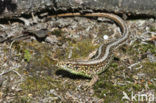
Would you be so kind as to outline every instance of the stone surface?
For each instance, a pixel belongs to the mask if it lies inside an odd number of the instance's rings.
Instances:
[[[156,11],[155,13],[156,7],[156,1],[154,0],[3,0],[5,1],[0,0],[0,18],[17,16],[18,15],[25,14],[29,14],[33,12],[35,13],[38,12],[43,12],[47,10],[51,12],[61,11],[63,12],[67,12],[68,9],[68,12],[75,11],[85,12],[100,11],[114,12],[119,14],[122,13],[129,14],[129,15],[133,14],[134,15],[139,14],[143,14],[156,17]]]

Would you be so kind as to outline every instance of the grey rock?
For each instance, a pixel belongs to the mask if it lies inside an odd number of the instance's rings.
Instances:
[[[30,14],[33,12],[35,13],[45,11],[43,10],[48,10],[52,12],[61,11],[67,11],[67,10],[71,12],[76,11],[82,12],[83,13],[97,11],[105,11],[118,13],[135,14],[140,14],[151,15],[156,17],[156,1],[154,0],[2,0],[0,2],[0,18],[9,17],[14,17],[23,14]]]

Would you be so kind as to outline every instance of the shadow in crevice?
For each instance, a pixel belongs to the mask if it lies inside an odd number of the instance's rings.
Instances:
[[[1,14],[6,10],[13,12],[17,9],[17,4],[12,1],[14,0],[0,0],[0,14]]]

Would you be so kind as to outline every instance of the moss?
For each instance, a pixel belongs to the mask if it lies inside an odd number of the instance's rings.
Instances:
[[[60,29],[56,29],[51,32],[52,35],[61,36],[61,34],[64,32]]]
[[[143,65],[142,72],[143,72],[147,73],[145,74],[148,75],[148,77],[152,78],[156,78],[156,63],[152,63],[148,61],[145,62],[141,64]]]
[[[55,56],[54,57],[60,60],[67,59],[71,52],[72,55],[71,56],[72,59],[83,59],[87,57],[92,52],[97,48],[100,46],[98,45],[94,45],[91,41],[90,39],[83,39],[85,40],[75,42],[74,40],[67,40],[68,44],[67,48],[66,49],[62,49],[61,51],[61,49],[57,49],[55,53]]]
[[[118,65],[117,63],[113,63],[109,66],[116,68]]]
[[[104,102],[118,102],[122,103],[126,102],[121,100],[123,96],[123,91],[127,93],[127,95],[131,95],[131,93],[132,91],[136,93],[137,93],[143,90],[147,90],[146,83],[148,83],[148,90],[156,90],[155,85],[156,81],[151,81],[152,78],[156,78],[156,63],[150,63],[148,59],[145,57],[140,60],[141,64],[140,63],[139,66],[142,65],[142,68],[140,69],[134,69],[138,67],[138,66],[137,66],[132,69],[131,70],[127,68],[127,64],[130,65],[132,65],[127,63],[124,59],[122,62],[122,59],[117,61],[113,60],[113,61],[105,72],[99,76],[100,78],[98,82],[94,85],[95,95],[99,97],[100,98],[104,98]],[[143,44],[138,41],[136,41],[133,45],[129,46],[124,46],[124,50],[122,46],[120,49],[120,54],[124,55],[122,56],[127,56],[130,61],[134,63],[138,62],[138,58],[149,51],[154,54],[156,54],[156,49],[154,45],[155,44],[148,43],[150,44]],[[138,73],[146,75],[137,79],[133,78],[134,75],[138,76],[136,75],[140,74]],[[122,84],[124,85],[119,85]],[[124,77],[123,75],[124,73]]]
[[[24,59],[28,62],[29,62],[31,58],[31,54],[30,54],[29,50],[24,50]]]
[[[19,99],[21,98],[18,99],[22,100],[20,99],[27,101],[28,101],[32,99],[37,96],[43,97],[44,95],[45,94],[52,97],[56,97],[56,95],[52,93],[49,93],[49,91],[55,89],[53,90],[57,90],[57,93],[61,92],[60,93],[68,91],[69,89],[71,90],[75,90],[76,87],[74,85],[67,83],[63,84],[65,83],[62,84],[62,80],[54,78],[50,76],[46,75],[37,75],[35,76],[31,76],[27,77],[27,78],[20,86],[22,89],[23,90],[18,93],[19,97],[21,95],[26,97],[24,98]],[[55,101],[59,101],[59,97],[58,99],[54,100]],[[33,95],[30,98],[29,94]]]
[[[62,90],[66,91],[65,88],[62,87],[66,87],[67,89],[68,85],[67,84],[67,88],[64,84],[64,86],[61,85],[61,81],[51,77],[52,76],[48,76],[42,75],[44,76],[39,76],[27,77],[27,78],[20,86],[22,89],[21,93],[20,91],[18,95],[23,95],[27,98],[24,99],[28,99],[36,96],[41,96],[41,97],[52,89],[55,89],[55,91],[57,87],[58,89],[58,91],[59,89],[61,93],[61,90],[64,91]],[[54,97],[57,95],[51,94],[49,94],[49,96]],[[33,97],[29,97],[29,94],[33,95],[31,96]]]
[[[32,103],[30,101],[32,100],[30,98],[26,96],[22,96],[22,98],[20,95],[18,96],[17,97],[13,102],[16,103]]]
[[[150,28],[149,28],[151,32],[156,32],[156,28],[155,23],[154,25],[150,25]]]
[[[63,60],[65,56],[65,50],[61,49],[63,50],[59,49],[56,49],[56,51],[54,55],[54,58],[56,58],[60,60]]]
[[[132,91],[133,91],[138,92],[136,91],[140,91],[144,88],[145,90],[145,86],[142,84],[138,84],[131,82],[133,83],[127,83],[124,81],[130,81],[127,79],[125,80],[125,78],[121,78],[119,74],[117,73],[118,71],[117,69],[119,68],[111,68],[111,67],[108,69],[115,69],[114,71],[116,72],[112,72],[112,70],[109,70],[102,75],[106,75],[104,76],[100,76],[100,80],[94,85],[95,95],[99,97],[100,98],[104,98],[104,102],[106,102],[106,103],[110,101],[113,102],[122,102],[120,103],[124,102],[123,103],[125,102],[121,100],[123,96],[123,91],[127,93],[128,93],[129,96]],[[119,85],[114,83],[116,82],[113,81],[122,82],[123,82],[124,85]],[[130,78],[132,78],[131,75]],[[113,75],[114,77],[111,76]],[[129,91],[130,89],[131,91]],[[106,98],[105,96],[106,94]],[[121,71],[120,72],[121,74]]]
[[[49,77],[44,78],[40,77],[28,77],[22,85],[21,83],[21,88],[24,90],[22,91],[25,95],[26,92],[26,94],[41,95],[45,93],[47,91],[53,88],[55,88],[55,85],[51,84],[55,82],[56,82],[56,81]]]
[[[97,82],[97,83],[94,88],[96,93],[97,93],[96,96],[97,94],[100,98],[104,98],[105,101],[103,102],[107,102],[106,103],[110,101],[113,102],[120,101],[120,98],[122,98],[122,95],[121,88],[118,87],[113,85],[114,84],[110,82],[112,81],[106,81],[102,83]],[[105,96],[106,94],[106,98]]]
[[[112,35],[113,34],[113,30],[110,31],[109,27],[108,29],[109,26],[105,24],[102,24],[98,31],[98,35],[100,38],[104,38],[102,37],[107,34],[108,35]]]
[[[140,53],[144,54],[145,53],[148,51],[149,51],[154,54],[156,53],[156,48],[154,44],[152,43],[145,44],[141,43],[138,41],[136,41],[131,47],[127,48],[127,52],[131,54],[129,55],[139,54],[139,50],[140,52]]]
[[[37,63],[42,65],[44,66],[47,65],[55,64],[55,62],[52,58],[52,52],[50,51],[52,47],[52,46],[47,45],[40,43],[36,41],[32,41],[34,42],[17,42],[13,44],[13,48],[16,50],[19,55],[19,58],[26,60],[28,62],[34,63],[37,62],[36,65]],[[39,62],[41,63],[38,63]]]
[[[155,54],[156,52],[156,48],[154,44],[141,44],[139,49],[140,49],[141,52],[144,53],[148,51],[150,51],[150,52]]]
[[[39,96],[42,96],[46,93],[52,89],[54,89],[59,88],[60,92],[64,92],[67,89],[75,89],[75,87],[74,86],[69,84],[63,85],[62,85],[60,80],[57,78],[56,80],[55,75],[56,77],[55,71],[57,68],[55,67],[56,61],[52,59],[52,55],[51,48],[54,48],[50,45],[46,45],[35,41],[32,42],[23,42],[15,43],[13,46],[13,48],[21,55],[19,55],[21,59],[25,59],[28,61],[27,64],[28,67],[26,69],[20,68],[22,69],[19,69],[21,74],[22,74],[21,71],[22,72],[28,76],[24,78],[26,79],[25,80],[20,86],[22,89],[22,91],[18,92],[18,97],[17,101],[21,101],[24,103],[29,103],[29,99],[30,101],[34,98],[33,97]],[[48,95],[54,97],[53,93]],[[30,97],[29,98],[29,94],[32,94],[32,97]],[[20,96],[25,96],[25,98],[23,97]]]
[[[156,90],[156,84],[149,84],[149,88]]]
[[[43,71],[45,72],[56,69],[52,67],[56,62],[51,58],[52,54],[48,45],[43,44],[36,41],[29,43],[24,42],[14,43],[13,46],[17,51],[18,55],[21,59],[26,59],[26,61],[30,61],[31,59],[31,67],[29,71],[28,71],[30,76],[21,84],[21,88],[23,89],[19,94],[19,96],[21,95],[25,95],[25,99],[24,97],[20,97],[19,101],[25,102],[29,102],[30,98],[29,99],[28,94],[32,94],[33,96],[38,95],[42,96],[45,93],[51,89],[56,88],[54,89],[59,88],[60,92],[63,92],[69,89],[75,89],[74,85],[69,84],[61,85],[60,81],[55,78],[51,76],[47,75],[47,73],[43,74],[41,73]],[[113,61],[109,67],[103,74],[99,76],[100,80],[94,85],[95,95],[97,96],[104,99],[106,103],[111,101],[112,102],[118,102],[122,103],[121,99],[123,96],[123,90],[127,93],[131,93],[131,91],[133,91],[137,92],[142,90],[145,89],[145,83],[147,82],[140,82],[140,80],[136,80],[132,77],[138,73],[145,73],[145,77],[141,78],[149,82],[152,78],[156,78],[155,73],[156,75],[156,63],[151,63],[147,60],[142,59],[144,62],[140,61],[142,62],[143,68],[142,68],[138,70],[132,69],[134,70],[130,70],[126,67],[131,64],[129,64],[124,60]],[[89,53],[98,48],[98,45],[93,45],[90,39],[86,39],[78,42],[68,41],[70,47],[65,50],[60,51],[62,50],[59,49],[56,51],[58,55],[57,54],[56,58],[63,59],[65,55],[67,59],[67,57],[71,49],[72,51],[72,58],[74,58],[87,57]],[[139,55],[146,54],[147,51],[151,51],[154,54],[156,51],[155,45],[151,44],[142,44],[138,41],[136,41],[133,45],[129,47],[123,46],[125,47],[124,51],[120,50],[125,56],[132,56],[128,58],[128,59],[135,63],[138,59]],[[151,84],[149,84],[149,89],[152,89],[156,90],[155,82]],[[55,31],[56,35],[61,35],[61,31]],[[40,73],[36,74],[36,71],[39,71]],[[123,73],[125,73],[125,77],[124,78]],[[124,85],[121,85],[116,83],[120,83]]]
[[[66,49],[68,55],[69,54],[71,49],[72,51],[72,57],[70,58],[83,58],[88,56],[89,54],[90,53],[96,49],[97,47],[98,49],[98,45],[96,45],[92,44],[92,43],[90,39],[84,39],[84,40],[74,43],[73,42],[69,42],[69,47],[71,47]],[[66,56],[68,56],[67,54]]]

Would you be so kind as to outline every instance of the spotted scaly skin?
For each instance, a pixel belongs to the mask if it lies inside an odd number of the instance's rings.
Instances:
[[[88,77],[93,77],[93,76],[98,74],[102,72],[104,69],[106,65],[111,57],[110,54],[112,54],[111,52],[115,46],[117,46],[123,42],[127,39],[129,35],[128,33],[128,29],[126,24],[119,16],[109,13],[88,13],[84,14],[78,13],[63,13],[65,14],[60,14],[52,16],[49,17],[62,17],[73,16],[90,17],[104,17],[110,19],[116,23],[117,23],[120,28],[122,33],[122,37],[113,42],[109,43],[104,49],[104,45],[101,46],[98,51],[98,57],[95,59],[87,61],[62,61],[58,62],[57,66],[65,70],[74,74],[82,75]]]

